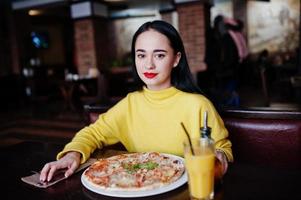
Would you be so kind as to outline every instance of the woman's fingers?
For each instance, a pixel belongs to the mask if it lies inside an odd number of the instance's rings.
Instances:
[[[58,169],[62,169],[67,167],[68,166],[66,162],[63,160],[59,160],[57,161],[51,162],[46,164],[43,168],[40,175],[40,181],[44,182],[45,181],[50,181],[52,178],[54,174]]]
[[[76,162],[72,162],[72,164],[71,165],[65,173],[65,177],[68,177],[73,174],[78,167],[78,163]]]
[[[43,168],[40,175],[40,181],[44,182],[45,181],[50,181],[53,177],[53,176],[58,169],[62,169],[66,168],[68,170],[65,172],[65,176],[67,177],[74,173],[74,172],[78,167],[80,163],[80,154],[76,152],[68,152],[64,157],[57,161],[51,162],[46,164]]]
[[[228,162],[225,154],[221,151],[216,151],[216,156],[220,162],[222,166],[222,174],[224,175],[226,172],[228,168]]]
[[[223,161],[223,173],[224,175],[227,171],[228,167],[228,162],[226,158],[224,158]]]
[[[65,173],[65,177],[68,177],[73,174],[78,167],[79,167],[81,154],[77,152],[68,152],[70,153],[66,154],[65,158],[71,161],[70,162],[68,165],[68,168],[66,172]]]
[[[223,175],[223,167],[221,162],[217,157],[215,160],[215,169],[214,173],[215,181],[217,182],[222,179]]]
[[[42,182],[46,181],[47,177],[50,167],[50,163],[47,163],[43,168],[41,171],[40,176],[40,181]]]
[[[56,165],[52,165],[54,166],[51,166],[47,177],[47,181],[49,182],[52,178],[56,170],[58,169]]]

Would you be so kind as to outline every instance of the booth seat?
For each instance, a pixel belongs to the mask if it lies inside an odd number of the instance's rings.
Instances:
[[[286,111],[264,110],[233,110],[230,109],[221,111],[221,115],[229,132],[229,138],[232,143],[232,148],[235,162],[253,163],[261,165],[266,165],[279,168],[301,169],[301,111]]]
[[[301,169],[301,111],[286,111],[264,110],[254,110],[242,109],[238,110],[234,109],[226,109],[220,112],[220,113],[229,132],[229,138],[232,143],[232,147],[234,158],[234,162],[251,163],[266,166],[280,168]],[[87,114],[87,124],[95,121],[101,113],[106,112],[112,105],[96,106],[86,105],[85,110]]]

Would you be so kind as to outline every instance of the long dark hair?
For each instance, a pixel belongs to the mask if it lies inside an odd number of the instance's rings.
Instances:
[[[170,44],[173,49],[175,54],[179,52],[181,53],[181,57],[177,67],[172,69],[171,76],[171,84],[178,89],[185,92],[196,93],[202,93],[198,86],[194,82],[189,68],[183,43],[181,38],[179,34],[175,28],[170,24],[164,21],[158,20],[154,20],[156,21],[147,22],[140,26],[140,27],[133,36],[131,49],[131,53],[133,64],[133,70],[137,88],[135,89],[141,90],[144,85],[145,85],[143,81],[139,78],[135,62],[135,44],[138,36],[142,33],[151,29],[152,29],[166,36],[169,40]]]

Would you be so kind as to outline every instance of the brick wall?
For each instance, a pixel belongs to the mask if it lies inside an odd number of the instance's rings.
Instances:
[[[86,19],[77,21],[74,22],[75,46],[76,62],[77,68],[79,75],[87,75],[88,73],[89,68],[94,67],[96,67],[97,62],[96,55],[95,43],[94,34],[95,33],[93,25],[93,20],[91,19]]]
[[[190,2],[192,3],[181,4],[175,5],[178,13],[178,21],[179,31],[182,37],[184,44],[189,64],[192,72],[194,73],[206,70],[206,65],[204,64],[205,50],[205,7],[203,3],[199,2]]]

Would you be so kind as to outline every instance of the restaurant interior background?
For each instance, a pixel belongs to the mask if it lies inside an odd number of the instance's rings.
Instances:
[[[130,48],[132,35],[139,26],[146,21],[160,19],[168,21],[178,29],[183,39],[191,69],[197,83],[218,108],[226,107],[277,110],[298,110],[301,106],[301,82],[300,17],[301,6],[299,0],[143,0],[87,0],[83,1],[71,0],[1,0],[0,5],[0,112],[2,132],[18,122],[7,119],[27,119],[36,117],[41,121],[21,122],[23,130],[27,127],[36,130],[43,125],[73,132],[84,125],[82,118],[83,104],[113,104],[135,88],[131,72]],[[220,88],[210,60],[210,53],[215,61],[214,22],[219,14],[228,20],[237,19],[243,24],[242,35],[246,42],[248,54],[237,64],[233,83],[225,88]],[[68,120],[69,127],[58,123],[45,125],[41,119],[50,117],[59,121]],[[61,134],[55,130],[53,134]],[[10,132],[19,132],[15,129]]]

